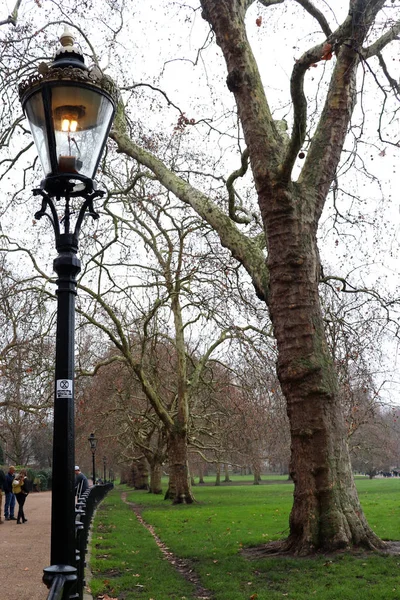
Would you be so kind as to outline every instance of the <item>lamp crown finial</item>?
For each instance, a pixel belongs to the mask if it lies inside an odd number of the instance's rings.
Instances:
[[[61,43],[62,47],[66,48],[67,47],[73,47],[75,42],[75,38],[73,33],[71,29],[66,25],[65,24],[64,30],[62,34],[59,39],[60,43]]]

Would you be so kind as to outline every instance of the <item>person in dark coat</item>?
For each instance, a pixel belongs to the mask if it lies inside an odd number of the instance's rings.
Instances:
[[[75,465],[75,496],[79,497],[88,489],[89,485],[88,481],[86,477],[80,470],[79,466]]]
[[[11,465],[5,479],[5,484],[4,488],[5,494],[5,499],[4,514],[5,520],[16,520],[14,514],[15,507],[15,503],[16,499],[12,489],[12,483],[15,477],[15,467]]]
[[[4,471],[0,469],[0,524],[4,523],[4,521],[1,517],[2,504],[3,496],[5,496],[5,489],[6,477]]]
[[[26,470],[21,470],[18,476],[14,480],[12,485],[15,492],[15,496],[18,504],[17,524],[22,524],[27,522],[24,512],[24,506],[25,502],[30,490],[30,488]]]

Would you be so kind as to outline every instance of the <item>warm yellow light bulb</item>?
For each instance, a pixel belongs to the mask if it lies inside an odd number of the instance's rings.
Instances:
[[[74,133],[82,128],[82,121],[84,121],[85,111],[85,107],[81,106],[76,106],[65,105],[54,108],[54,127],[59,131],[70,133]]]
[[[64,132],[76,132],[77,130],[78,122],[75,120],[71,120],[67,118],[63,118],[62,121],[61,126],[61,130]]]

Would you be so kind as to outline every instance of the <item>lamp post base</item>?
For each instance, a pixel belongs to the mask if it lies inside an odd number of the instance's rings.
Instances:
[[[66,565],[53,565],[44,569],[43,581],[50,591],[48,596],[48,600],[71,600],[78,599],[79,595],[76,590],[77,576],[77,569],[74,567]]]

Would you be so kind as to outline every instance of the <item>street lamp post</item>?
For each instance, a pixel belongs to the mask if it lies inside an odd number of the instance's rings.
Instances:
[[[107,476],[106,475],[107,459],[105,455],[103,458],[103,483],[106,483]]]
[[[95,457],[95,456],[97,445],[97,437],[96,439],[94,433],[91,433],[88,439],[90,446],[90,447],[92,454],[92,465],[93,481],[93,485],[95,485],[96,481]]]
[[[75,495],[74,490],[74,338],[76,278],[80,270],[80,262],[77,257],[79,232],[85,215],[98,218],[93,201],[105,193],[96,190],[94,178],[112,123],[117,102],[117,93],[111,80],[103,75],[98,67],[87,69],[82,53],[75,45],[71,32],[66,28],[60,40],[61,44],[51,64],[41,63],[36,73],[20,83],[19,92],[23,110],[28,120],[45,176],[39,188],[32,192],[43,200],[35,218],[47,217],[53,225],[58,256],[54,261],[54,269],[57,275],[57,312],[54,413],[52,494],[51,539],[51,566],[45,569],[43,579],[48,587],[56,585],[57,575],[65,580],[63,600],[76,597]]]

